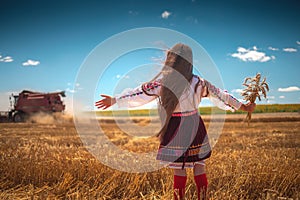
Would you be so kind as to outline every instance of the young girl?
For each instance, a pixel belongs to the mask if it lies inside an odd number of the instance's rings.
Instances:
[[[198,195],[198,199],[206,199],[206,193],[208,182],[206,177],[204,160],[211,156],[211,148],[208,140],[205,126],[198,112],[198,106],[202,97],[208,97],[218,106],[224,109],[237,110],[241,110],[249,112],[253,112],[255,107],[255,103],[243,104],[227,93],[216,87],[206,80],[193,74],[193,66],[192,62],[193,58],[191,48],[186,45],[179,43],[174,46],[167,52],[167,56],[161,72],[150,81],[120,96],[112,97],[105,95],[100,95],[104,98],[94,104],[99,108],[105,109],[116,103],[120,107],[134,107],[143,105],[157,98],[159,101],[159,112],[162,122],[162,128],[158,134],[160,140],[160,144],[157,155],[157,159],[164,163],[168,163],[170,168],[174,169],[174,200],[184,199],[186,181],[187,179],[186,168],[193,168],[195,182],[197,187]]]

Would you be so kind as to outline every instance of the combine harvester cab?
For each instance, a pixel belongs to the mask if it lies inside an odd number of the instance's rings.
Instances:
[[[64,91],[60,92],[46,93],[34,92],[26,90],[25,90],[17,95],[12,95],[10,98],[12,108],[13,107],[9,113],[9,114],[8,118],[13,121],[16,122],[22,122],[32,115],[39,112],[52,114],[54,113],[63,112],[65,109],[65,105],[64,105],[61,97],[65,97],[65,93]]]

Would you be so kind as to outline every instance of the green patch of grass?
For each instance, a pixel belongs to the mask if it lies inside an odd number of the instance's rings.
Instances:
[[[264,104],[260,104],[258,105],[257,105],[255,110],[254,113],[266,113],[285,112],[300,112],[300,104],[270,104],[262,105]],[[141,109],[137,110],[125,110],[105,111],[96,111],[96,115],[99,116],[157,116],[158,114],[157,110],[155,109]],[[202,115],[210,115],[211,113],[218,114],[223,114],[226,112],[216,107],[200,107],[199,110]],[[226,111],[227,114],[236,114],[245,113],[242,111],[237,111],[233,113],[230,111]]]

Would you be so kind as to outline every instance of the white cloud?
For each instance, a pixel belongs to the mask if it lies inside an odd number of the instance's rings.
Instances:
[[[288,52],[297,52],[297,49],[293,48],[283,48],[283,51]]]
[[[286,97],[284,96],[279,96],[280,99],[284,99]]]
[[[248,50],[242,47],[238,47],[237,51],[241,53],[245,53],[249,51]]]
[[[73,89],[67,88],[66,88],[66,92],[73,93],[77,92]]]
[[[237,49],[237,53],[235,53],[231,54],[232,57],[237,58],[245,62],[249,61],[252,62],[265,62],[269,61],[276,58],[274,57],[276,56],[269,56],[267,55],[263,52],[258,51],[257,47],[255,46],[251,49],[247,49],[243,47],[238,47]]]
[[[10,57],[8,56],[4,58],[4,62],[12,62],[14,60]]]
[[[22,63],[23,66],[36,66],[40,64],[40,62],[39,61],[29,60],[31,59],[27,60],[27,61]]]
[[[173,13],[166,11],[164,11],[161,15],[162,18],[166,19]]]
[[[272,47],[268,47],[269,50],[275,51],[279,51],[279,49],[277,48]]]
[[[278,91],[281,92],[287,92],[300,91],[300,88],[296,86],[289,86],[291,87],[283,88],[278,88]]]
[[[0,54],[0,62],[6,62],[4,63],[13,62],[13,58],[10,56],[2,57]]]
[[[300,45],[300,41],[296,41],[297,44]]]
[[[230,91],[233,93],[240,93],[244,90],[242,89],[234,89]]]

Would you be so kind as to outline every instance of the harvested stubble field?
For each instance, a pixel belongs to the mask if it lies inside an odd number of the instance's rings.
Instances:
[[[65,122],[21,123],[0,123],[0,199],[148,199],[172,199],[172,171],[166,168],[146,173],[128,173],[115,170],[104,165],[96,159],[86,150],[77,133],[73,123],[65,120]],[[209,195],[211,199],[300,199],[300,115],[296,113],[282,113],[280,114],[253,114],[253,120],[249,127],[241,121],[246,115],[227,115],[222,134],[214,148],[212,156],[206,163],[209,182]],[[156,138],[142,139],[137,139],[122,132],[112,120],[102,120],[101,125],[112,142],[117,145],[128,150],[138,152],[142,151],[155,150],[158,144]],[[191,171],[188,171],[188,179],[186,193],[186,199],[196,199],[196,192]],[[147,125],[147,120],[139,118],[134,121],[142,126]],[[209,126],[209,118],[204,117],[205,123]]]

